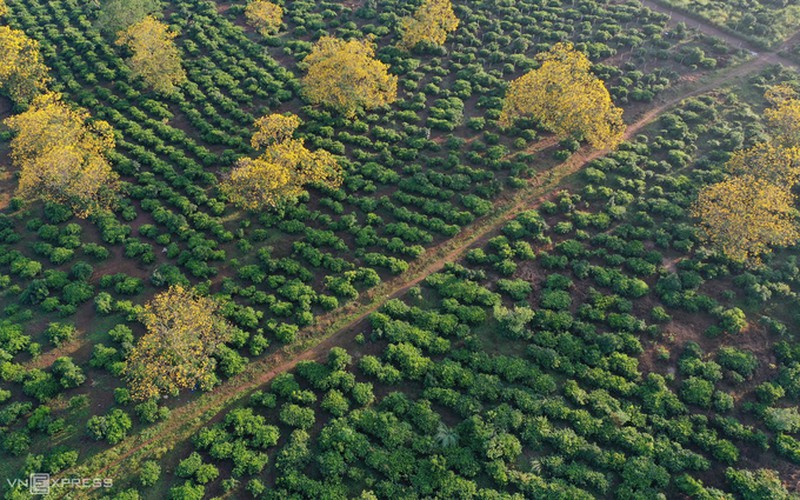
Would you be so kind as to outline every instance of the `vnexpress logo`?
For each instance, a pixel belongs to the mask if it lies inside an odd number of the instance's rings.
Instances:
[[[113,486],[113,480],[109,478],[64,478],[51,480],[49,473],[33,473],[26,479],[5,479],[11,488],[27,487],[31,495],[48,495],[53,487],[92,488],[109,488]]]

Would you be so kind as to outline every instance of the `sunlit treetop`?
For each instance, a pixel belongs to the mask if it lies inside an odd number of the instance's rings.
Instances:
[[[454,12],[450,0],[424,0],[412,16],[406,17],[400,20],[399,29],[401,36],[401,47],[411,49],[424,42],[441,46],[445,41],[448,33],[455,31],[459,25],[459,21]]]
[[[113,171],[106,155],[115,145],[113,132],[109,123],[99,120],[91,121],[87,110],[73,108],[62,101],[60,94],[48,93],[35,98],[26,112],[7,118],[5,122],[15,133],[11,143],[11,157],[15,166],[19,169],[19,183],[16,194],[25,201],[41,200],[58,202],[70,206],[80,218],[111,207],[118,185],[118,176]]]
[[[5,0],[0,0],[0,17],[5,16],[8,12],[8,8],[5,2]]]
[[[219,313],[220,305],[216,300],[179,285],[175,285],[156,295],[144,308],[139,317],[146,329],[145,335],[140,338],[127,360],[126,375],[132,397],[136,400],[144,400],[163,395],[176,395],[180,389],[199,387],[204,390],[210,389],[217,380],[214,371],[217,362],[213,356],[230,336],[234,328]]]
[[[722,182],[708,186],[701,191],[691,210],[692,215],[697,218],[702,238],[714,248],[720,251],[733,261],[753,265],[759,265],[761,256],[771,252],[772,247],[788,246],[796,243],[800,238],[800,231],[797,224],[797,212],[794,207],[795,197],[786,186],[777,186],[762,178],[758,178],[751,175],[731,176]]]
[[[255,131],[251,139],[252,148],[259,149],[274,145],[291,139],[296,129],[300,126],[301,122],[298,116],[291,114],[270,114],[257,119],[254,124]]]
[[[360,110],[377,108],[393,102],[397,99],[397,76],[389,74],[389,66],[374,58],[374,45],[367,41],[352,40],[347,41],[325,36],[314,45],[311,52],[302,62],[309,71],[302,81],[304,94],[310,102],[332,108],[351,118]]]
[[[625,126],[622,116],[623,110],[614,105],[603,81],[590,72],[591,63],[584,54],[574,49],[571,43],[557,43],[547,52],[537,55],[540,66],[510,83],[504,101],[499,123],[503,127],[510,127],[517,119],[525,117],[536,119],[547,129],[562,137],[577,136],[583,138],[596,148],[614,148],[621,142],[624,136]]]
[[[143,79],[146,84],[157,92],[168,94],[172,92],[176,87],[188,79],[181,65],[180,54],[173,40],[178,34],[169,30],[168,26],[151,16],[146,16],[143,20],[130,26],[119,34],[116,44],[126,46],[132,51],[132,55],[128,62],[134,75]]]
[[[279,31],[282,23],[283,9],[274,3],[264,0],[254,0],[249,3],[245,10],[245,16],[249,25],[255,28],[261,35],[266,36],[273,35]]]
[[[743,175],[748,174],[767,181],[779,186],[792,186],[800,180],[800,147],[785,147],[775,143],[760,143],[750,148],[736,151],[726,165],[727,171],[733,175]]]
[[[262,154],[255,158],[242,158],[221,185],[222,190],[231,202],[244,209],[252,210],[273,209],[294,202],[307,191],[303,188],[309,184],[323,184],[333,190],[341,185],[343,178],[342,171],[335,157],[325,150],[310,151],[305,147],[303,139],[297,139],[292,136],[301,123],[296,115],[269,114],[258,119],[254,123],[255,131],[251,139],[251,145],[257,149],[263,149]]]
[[[25,104],[29,102],[35,97],[45,91],[49,80],[48,69],[45,65],[39,49],[38,41],[31,39],[22,31],[13,29],[6,26],[0,26],[0,86],[16,104]]]
[[[763,112],[767,122],[768,128],[777,143],[787,147],[800,147],[800,100],[793,89],[785,85],[776,85],[767,90],[765,97],[771,105]]]

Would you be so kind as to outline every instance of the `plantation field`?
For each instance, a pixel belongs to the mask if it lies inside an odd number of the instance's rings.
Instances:
[[[348,350],[336,348],[320,361],[305,361],[254,392],[246,404],[228,411],[192,436],[193,449],[174,465],[174,476],[158,487],[187,492],[193,488],[211,495],[245,489],[253,495],[350,498],[372,491],[377,497],[441,495],[448,498],[497,495],[525,498],[673,498],[680,494],[701,498],[780,498],[754,495],[754,476],[793,484],[797,479],[796,431],[782,417],[794,412],[796,355],[784,316],[767,290],[781,289],[781,305],[796,302],[797,270],[794,255],[777,255],[766,273],[753,273],[718,261],[697,246],[686,212],[697,188],[720,174],[718,161],[762,134],[755,111],[743,105],[733,90],[688,100],[610,156],[593,162],[581,173],[581,188],[557,192],[535,210],[522,211],[484,245],[470,249],[463,261],[451,263],[400,298],[390,300],[360,328]],[[771,72],[753,80],[758,87],[777,76]],[[776,477],[756,470],[766,465],[780,472]]]
[[[417,7],[405,1],[285,2],[282,29],[274,35],[259,34],[246,24],[246,2],[164,1],[162,18],[172,31],[187,78],[173,93],[155,93],[130,69],[130,51],[96,29],[102,4],[75,0],[4,0],[10,12],[0,21],[38,41],[56,92],[110,125],[117,146],[108,156],[123,185],[112,210],[77,219],[69,207],[48,201],[29,204],[13,194],[17,181],[8,146],[15,132],[0,127],[0,454],[0,476],[19,479],[40,471],[59,477],[110,477],[114,488],[55,494],[123,498],[677,498],[786,498],[798,489],[800,458],[800,353],[793,335],[798,271],[792,250],[778,251],[755,270],[733,263],[703,245],[688,210],[702,188],[725,178],[723,166],[734,151],[762,142],[773,132],[762,125],[765,91],[777,83],[799,86],[780,48],[756,55],[705,25],[672,21],[666,8],[633,2],[519,0],[452,2],[459,26],[441,46],[399,49],[397,28]],[[616,151],[595,151],[573,138],[559,140],[538,120],[523,119],[506,128],[498,125],[509,83],[541,64],[535,58],[565,40],[587,55],[630,127]],[[136,401],[124,377],[133,351],[144,335],[144,304],[175,285],[212,298],[234,333],[216,353],[212,380],[174,396]],[[221,186],[243,159],[258,154],[252,138],[257,117],[293,112],[302,122],[296,136],[311,150],[332,153],[344,171],[340,188],[317,181],[293,204],[265,210],[241,210]],[[314,43],[324,36],[374,41],[375,55],[398,79],[398,101],[350,116],[310,103],[301,83]],[[767,28],[741,34],[751,41],[777,47],[794,32],[793,10],[766,4],[746,5]],[[704,3],[682,6],[740,34],[734,11]],[[27,489],[1,482],[6,498],[27,498]],[[0,96],[0,119],[23,110]]]
[[[764,48],[769,47],[774,47],[788,40],[796,31],[800,23],[800,6],[790,2],[776,2],[768,0],[702,0],[698,1],[682,0],[652,0],[662,5],[697,16]]]

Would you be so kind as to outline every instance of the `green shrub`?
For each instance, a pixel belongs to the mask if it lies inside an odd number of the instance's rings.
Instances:
[[[110,444],[115,444],[123,440],[132,426],[131,420],[127,413],[119,409],[112,409],[107,415],[103,416],[96,415],[90,418],[87,424],[87,432],[89,436],[96,440],[105,440]]]
[[[692,376],[684,380],[680,389],[680,394],[683,401],[689,404],[694,404],[704,408],[710,408],[714,391],[714,385],[710,382],[701,378]]]
[[[529,282],[519,279],[510,280],[506,279],[499,279],[497,283],[498,290],[506,294],[516,301],[525,300],[532,291],[532,286]]]
[[[751,378],[758,366],[758,359],[752,352],[741,350],[734,347],[725,346],[720,348],[717,354],[717,361],[722,367],[735,372],[746,378]]]
[[[559,310],[565,310],[570,308],[572,302],[570,294],[568,292],[561,290],[551,290],[547,289],[542,292],[540,304],[544,309]]]
[[[54,322],[55,323],[50,323],[44,333],[45,336],[54,346],[59,347],[62,343],[71,341],[77,331],[73,325]]]
[[[316,419],[315,418],[314,409],[302,407],[292,403],[287,403],[282,406],[279,416],[281,422],[287,425],[301,429],[308,429],[312,427]]]
[[[161,468],[157,461],[149,460],[143,463],[139,475],[139,480],[142,486],[148,487],[157,483],[160,477],[161,472]]]
[[[342,417],[349,409],[349,403],[346,397],[339,391],[335,389],[331,389],[326,395],[321,404],[321,408],[335,417]]]

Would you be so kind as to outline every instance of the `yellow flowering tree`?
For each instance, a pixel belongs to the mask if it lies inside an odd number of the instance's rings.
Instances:
[[[546,128],[560,137],[575,135],[582,136],[595,148],[614,148],[623,140],[625,128],[622,116],[623,110],[612,103],[611,97],[603,82],[590,72],[591,63],[588,58],[568,43],[556,43],[549,52],[537,55],[540,66],[510,83],[504,100],[499,123],[503,127],[510,127],[517,118],[528,117],[536,119]]]
[[[305,193],[304,186],[311,183],[323,183],[332,188],[340,187],[342,180],[342,171],[334,156],[325,150],[310,151],[305,147],[303,139],[296,139],[292,136],[301,122],[296,115],[271,114],[260,118],[255,123],[255,131],[251,139],[251,145],[255,148],[264,150],[260,156],[254,159],[248,158],[241,159],[221,186],[222,190],[234,204],[244,209],[253,210],[271,208],[294,202],[299,196]]]
[[[793,89],[784,85],[776,85],[767,90],[765,97],[771,105],[764,112],[768,128],[772,133],[774,140],[781,145],[788,147],[800,147],[800,100]]]
[[[769,253],[772,246],[787,246],[796,243],[800,238],[800,232],[797,225],[797,213],[794,208],[795,198],[789,189],[777,186],[764,179],[747,174],[739,176],[733,176],[723,181],[704,188],[691,208],[692,215],[697,218],[702,238],[712,246],[727,255],[731,260],[754,265],[760,263],[760,256]]]
[[[759,143],[753,147],[735,152],[727,163],[725,168],[733,175],[742,175],[749,174],[779,186],[792,186],[797,183],[800,178],[800,147],[784,147],[770,143]]]
[[[14,164],[19,170],[19,183],[16,195],[27,201],[38,199],[54,201],[70,205],[77,215],[82,217],[111,206],[118,183],[118,176],[112,169],[105,154],[116,146],[111,125],[104,121],[89,121],[90,115],[86,110],[72,108],[62,101],[60,94],[48,93],[35,98],[28,109],[23,113],[7,118],[5,122],[15,133],[11,143],[11,157]]]
[[[258,149],[266,148],[292,139],[294,133],[301,124],[300,118],[293,114],[269,114],[257,119],[254,123],[255,131],[251,138],[251,144],[253,148]]]
[[[8,12],[8,8],[5,2],[5,0],[0,0],[0,17],[5,16]]]
[[[454,12],[450,0],[424,0],[412,16],[401,18],[399,25],[401,40],[400,44],[403,48],[411,49],[423,42],[439,45],[444,43],[448,33],[455,31],[459,25],[459,21]]]
[[[394,102],[397,97],[397,86],[398,78],[388,72],[389,66],[374,58],[374,45],[368,42],[355,40],[347,41],[325,36],[321,38],[313,47],[311,53],[302,61],[309,70],[302,81],[303,90],[309,101],[335,109],[347,116],[353,116],[361,109],[372,109]]]
[[[223,319],[219,312],[220,306],[214,299],[200,295],[190,289],[175,285],[154,297],[144,308],[139,318],[146,328],[146,332],[139,340],[128,357],[125,373],[132,397],[137,400],[144,400],[163,395],[175,395],[182,389],[198,386],[204,390],[210,389],[217,380],[214,371],[216,363],[213,355],[230,337],[232,326]]]
[[[253,27],[263,36],[273,35],[279,31],[282,23],[283,9],[274,3],[264,0],[254,0],[248,4],[245,10],[245,16],[249,25]]]
[[[158,92],[168,94],[187,79],[186,74],[181,65],[180,54],[173,41],[177,34],[169,30],[167,25],[159,21],[152,16],[146,16],[143,20],[130,26],[119,34],[116,44],[128,47],[133,54],[127,61],[135,77],[141,77],[147,85]]]
[[[28,38],[24,32],[0,25],[0,85],[13,101],[17,103],[27,104],[36,96],[46,91],[48,76],[48,70],[40,53],[38,41]],[[6,8],[4,4],[0,8]]]

